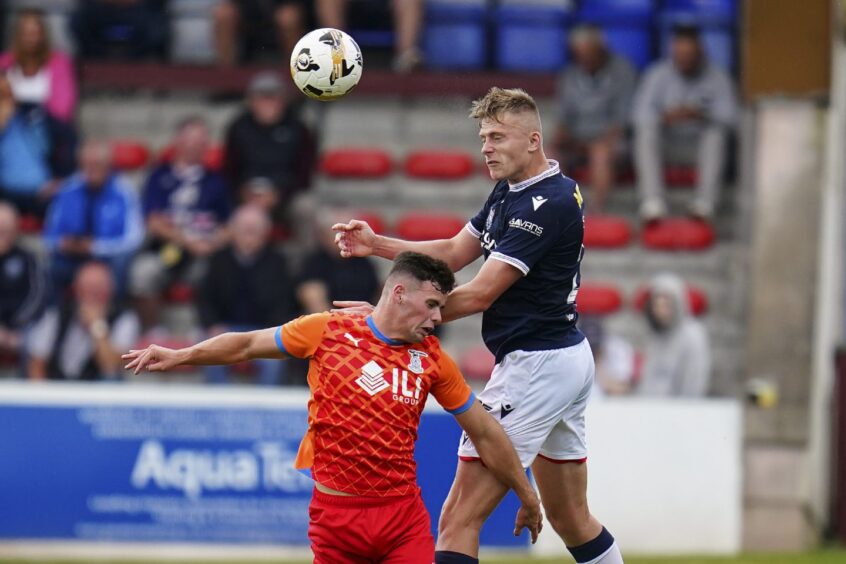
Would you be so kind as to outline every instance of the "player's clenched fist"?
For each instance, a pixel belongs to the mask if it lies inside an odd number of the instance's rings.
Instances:
[[[185,362],[182,352],[153,344],[144,349],[138,350],[131,350],[126,354],[122,355],[122,359],[128,362],[125,367],[126,370],[132,370],[135,375],[146,369],[148,371],[167,371]]]
[[[367,222],[353,219],[346,223],[337,223],[332,226],[332,230],[336,232],[335,241],[339,249],[341,256],[345,258],[368,256],[372,254],[375,246],[377,236]]]

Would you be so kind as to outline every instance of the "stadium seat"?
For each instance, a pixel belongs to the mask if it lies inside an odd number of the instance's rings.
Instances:
[[[465,350],[460,358],[459,365],[462,374],[468,379],[484,381],[490,379],[495,363],[495,356],[483,345],[478,345]]]
[[[211,145],[206,151],[204,155],[204,165],[209,169],[215,171],[220,171],[223,167],[223,163],[225,155],[225,148],[221,145]],[[159,153],[158,157],[161,162],[170,162],[173,158],[175,149],[173,145],[166,145]]]
[[[365,210],[362,210],[354,212],[353,217],[366,222],[376,234],[383,234],[387,231],[385,222],[381,215],[376,211]]]
[[[406,175],[416,178],[427,179],[452,180],[462,179],[472,174],[475,162],[474,158],[468,153],[461,151],[431,150],[421,150],[410,153],[406,158],[404,168]]]
[[[698,178],[697,168],[693,166],[677,165],[669,165],[664,167],[664,180],[666,185],[670,187],[690,187],[696,185]]]
[[[576,299],[577,309],[580,314],[591,315],[605,315],[618,311],[622,305],[623,301],[621,292],[615,286],[604,283],[589,282],[581,284]]]
[[[692,314],[699,316],[707,312],[708,308],[708,299],[706,294],[701,289],[688,285],[686,289],[689,308]],[[632,303],[635,308],[641,312],[644,308],[649,295],[648,288],[642,287],[635,292]]]
[[[480,69],[485,66],[487,49],[486,32],[486,6],[484,0],[470,0],[458,3],[446,1],[431,0],[426,3],[425,23],[422,40],[424,55],[428,66],[434,69]]]
[[[659,19],[660,38],[662,55],[668,54],[672,27],[679,24],[692,24],[700,27],[702,42],[710,60],[727,71],[732,71],[736,65],[734,43],[734,34],[738,9],[736,0],[665,0]]]
[[[637,69],[642,70],[652,61],[652,26],[654,15],[654,0],[583,0],[578,15],[578,20],[594,24],[602,29],[610,50],[628,59]]]
[[[695,219],[679,218],[671,218],[651,223],[644,227],[641,234],[641,241],[644,246],[650,249],[668,251],[690,251],[705,250],[711,247],[715,240],[715,234],[713,228],[706,223]]]
[[[142,141],[130,139],[123,139],[111,141],[112,159],[112,165],[117,169],[124,172],[129,172],[138,170],[144,167],[149,160],[150,153],[146,145]]]
[[[173,304],[189,304],[193,303],[195,296],[194,288],[189,284],[181,282],[177,282],[169,286],[165,291],[165,300]]]
[[[567,61],[566,26],[572,14],[568,4],[522,1],[514,3],[504,2],[495,12],[496,42],[497,46],[496,63],[499,69],[511,71],[547,72],[559,70],[564,67]]]
[[[392,161],[390,155],[385,151],[380,149],[360,148],[339,148],[325,152],[321,160],[320,169],[325,175],[338,178],[382,178],[388,176],[392,169]]]
[[[41,233],[43,228],[43,222],[41,218],[31,215],[21,215],[19,219],[19,230],[22,235],[37,235]]]
[[[630,226],[624,218],[608,215],[590,215],[585,217],[585,225],[584,244],[587,249],[606,249],[621,248],[626,246],[631,242],[632,231]]]
[[[395,231],[400,238],[415,241],[452,238],[466,225],[466,219],[462,216],[455,215],[450,213],[422,212],[413,212],[400,217],[396,224]]]

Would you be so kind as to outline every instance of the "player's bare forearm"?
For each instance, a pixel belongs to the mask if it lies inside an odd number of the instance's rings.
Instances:
[[[382,236],[378,236],[374,248],[373,255],[392,260],[401,252],[410,251],[421,253],[441,260],[447,263],[454,272],[459,270],[476,258],[475,256],[469,259],[457,250],[457,245],[453,239],[445,239],[425,241],[409,241]]]
[[[486,466],[500,482],[514,490],[523,505],[538,504],[537,494],[527,478],[526,473],[511,442],[499,423],[486,411],[477,402],[472,407],[464,413],[455,417],[469,437]]]
[[[274,335],[276,328],[270,328],[247,332],[228,332],[211,338],[184,349],[184,364],[195,365],[211,365],[232,364],[260,358],[285,358],[276,345]]]
[[[442,311],[442,318],[444,322],[464,317],[487,310],[504,292],[522,277],[522,272],[509,264],[498,260],[488,260],[471,281],[456,288],[449,296],[446,304]]]

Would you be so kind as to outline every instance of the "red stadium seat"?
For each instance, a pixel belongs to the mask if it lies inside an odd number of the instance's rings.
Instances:
[[[367,222],[373,231],[378,234],[384,234],[386,231],[385,221],[379,213],[375,211],[363,211],[358,211],[353,214],[353,218]]]
[[[654,222],[645,226],[642,231],[641,236],[642,243],[645,247],[656,250],[677,251],[686,250],[691,251],[704,250],[712,246],[715,240],[715,234],[713,228],[708,224],[702,221],[684,218],[672,218]]]
[[[42,219],[32,215],[21,215],[19,221],[19,232],[25,235],[36,235],[42,233],[43,223]]]
[[[700,289],[688,284],[686,289],[689,308],[692,314],[699,316],[707,312],[708,308],[708,299],[706,294]],[[649,290],[645,286],[636,291],[632,302],[634,307],[641,312],[644,308],[649,295]]]
[[[176,282],[165,290],[165,297],[168,302],[176,304],[189,304],[194,301],[195,293],[194,289],[191,285],[180,282]]]
[[[134,171],[143,168],[149,160],[150,153],[146,145],[138,140],[125,139],[112,141],[111,145],[112,155],[112,164],[116,169],[126,172]]]
[[[664,180],[667,185],[671,187],[690,187],[696,184],[698,176],[696,168],[691,166],[675,165],[665,166],[664,173]]]
[[[390,174],[392,167],[392,161],[390,156],[386,151],[379,149],[357,148],[341,148],[325,152],[321,160],[320,169],[326,176],[337,177],[360,178],[382,178]]]
[[[474,158],[469,154],[462,151],[428,150],[421,150],[410,153],[405,160],[404,167],[405,173],[411,177],[426,179],[455,180],[465,178],[473,173],[474,165]]]
[[[450,238],[457,234],[466,224],[466,219],[462,216],[445,213],[420,212],[407,214],[401,217],[397,222],[395,230],[401,239],[416,241]]]
[[[623,218],[609,215],[594,215],[585,217],[585,228],[584,243],[585,247],[593,249],[607,249],[624,247],[630,243],[632,231],[627,221]]]
[[[489,380],[495,364],[495,356],[483,345],[478,345],[468,349],[461,355],[459,363],[460,369],[465,378],[477,380]]]
[[[225,152],[224,147],[220,145],[213,145],[208,148],[204,155],[204,160],[203,164],[209,169],[215,171],[220,171],[223,167]],[[171,143],[159,151],[158,159],[162,162],[169,162],[174,158],[175,148]]]
[[[593,315],[603,315],[613,313],[619,310],[623,301],[621,292],[613,285],[601,283],[589,282],[581,284],[576,299],[577,309],[580,314]]]

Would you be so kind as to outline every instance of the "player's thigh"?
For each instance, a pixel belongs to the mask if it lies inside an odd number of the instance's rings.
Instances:
[[[569,517],[575,519],[582,517],[587,517],[587,462],[554,462],[539,456],[532,465],[532,474],[540,494],[542,503],[547,514],[553,514],[561,518]]]
[[[454,481],[442,509],[439,524],[439,530],[450,527],[480,526],[490,515],[504,497],[508,490],[507,486],[503,485],[481,462],[459,460]]]

